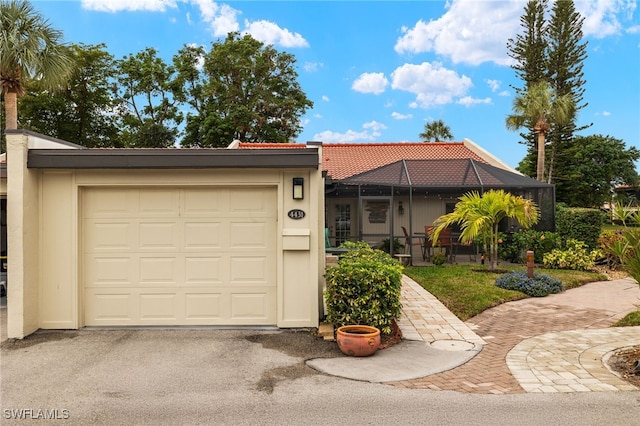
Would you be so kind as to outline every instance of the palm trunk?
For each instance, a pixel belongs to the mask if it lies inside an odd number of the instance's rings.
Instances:
[[[537,146],[538,150],[537,161],[537,174],[536,179],[539,181],[544,182],[545,153],[545,135],[543,131],[539,131],[537,134]]]
[[[498,255],[498,249],[497,251],[498,244],[497,239],[498,241],[498,224],[496,223],[493,227],[493,231],[491,237],[490,249],[491,251],[491,262],[489,270],[494,271],[497,269]]]
[[[13,129],[13,130],[17,129],[17,92],[9,90],[4,95],[5,99],[6,127],[7,131]]]

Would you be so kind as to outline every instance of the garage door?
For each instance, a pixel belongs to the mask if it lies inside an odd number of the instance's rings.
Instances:
[[[84,190],[82,204],[82,275],[85,324],[89,326],[120,325],[272,325],[276,323],[276,188],[93,188]]]

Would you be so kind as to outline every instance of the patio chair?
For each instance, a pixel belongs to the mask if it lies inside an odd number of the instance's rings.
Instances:
[[[411,246],[421,246],[421,248],[423,243],[422,243],[421,239],[416,239],[418,240],[414,242],[414,238],[411,237],[408,232],[405,226],[400,227],[402,228],[405,238],[405,254],[409,254],[412,253]],[[424,252],[423,254],[423,261],[424,259]]]

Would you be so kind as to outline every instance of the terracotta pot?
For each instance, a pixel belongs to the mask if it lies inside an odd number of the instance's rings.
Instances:
[[[380,345],[380,331],[375,327],[363,325],[347,325],[338,328],[337,333],[337,342],[340,349],[345,355],[360,357],[364,357],[372,355],[376,352]]]

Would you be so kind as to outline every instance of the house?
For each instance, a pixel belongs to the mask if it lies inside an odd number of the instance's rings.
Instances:
[[[321,144],[283,145],[274,150],[230,149],[89,149],[27,131],[7,130],[7,172],[9,272],[8,298],[8,338],[22,338],[38,329],[76,329],[88,326],[241,326],[316,327],[321,314],[324,264],[324,218]]]
[[[252,144],[235,141],[225,149],[91,149],[24,130],[7,130],[6,178],[8,261],[8,338],[21,338],[38,329],[76,329],[88,326],[239,326],[316,327],[322,315],[325,259],[325,227],[329,230],[332,245],[348,240],[364,240],[372,243],[401,235],[403,226],[413,234],[452,208],[460,195],[471,190],[503,188],[536,200],[548,216],[544,223],[553,225],[553,186],[522,176],[469,140],[456,143],[333,144]]]
[[[325,218],[331,245],[335,247],[348,240],[363,240],[375,245],[386,239],[396,238],[405,243],[403,227],[413,236],[425,231],[425,226],[431,225],[438,217],[453,210],[459,196],[471,191],[483,192],[489,189],[502,189],[535,201],[541,208],[541,218],[537,228],[554,230],[555,200],[554,186],[524,176],[501,161],[469,139],[465,139],[461,142],[408,143],[323,144],[323,171],[325,175]],[[506,232],[516,229],[517,223],[504,222],[502,230]],[[240,148],[255,149],[257,144],[240,143]],[[411,252],[414,259],[419,252]]]

